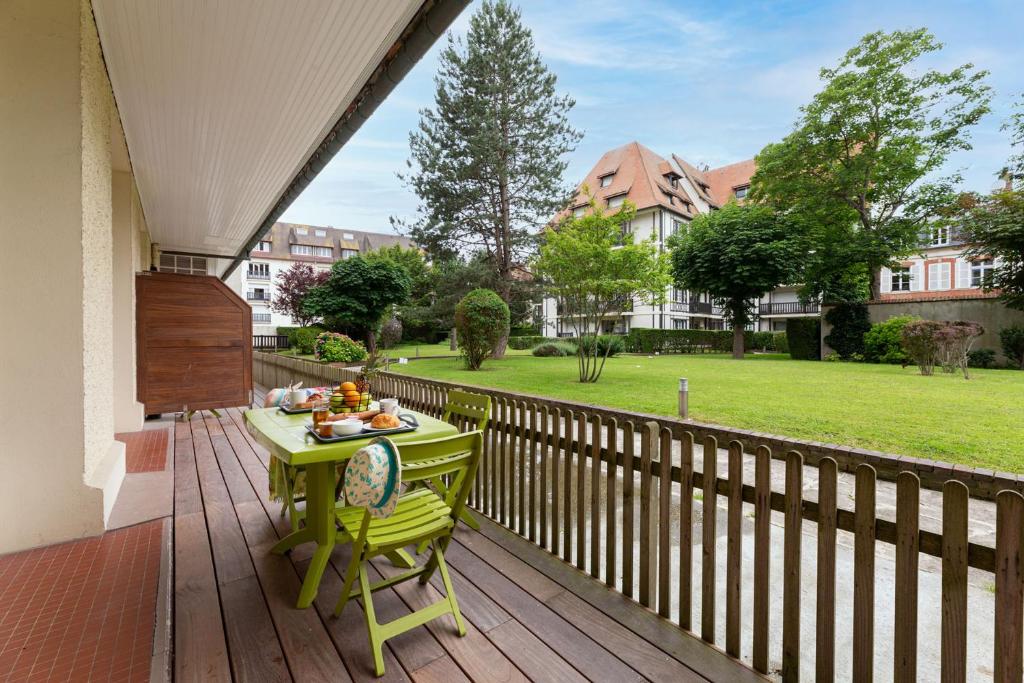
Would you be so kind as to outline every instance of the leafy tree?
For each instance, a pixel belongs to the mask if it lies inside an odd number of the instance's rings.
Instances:
[[[376,356],[376,339],[384,316],[392,311],[394,306],[407,302],[411,286],[409,277],[405,269],[389,260],[367,260],[359,256],[335,262],[326,281],[322,284],[310,290],[305,301],[305,308],[309,314],[323,316],[327,327],[353,330],[366,339],[366,346],[371,356]]]
[[[999,331],[1000,342],[1004,355],[1012,362],[1017,364],[1024,371],[1024,326],[1018,325],[1009,327],[1005,328]]]
[[[961,221],[963,237],[972,245],[965,254],[970,259],[994,258],[997,264],[990,279],[982,284],[986,290],[999,290],[1001,300],[1010,308],[1024,311],[1024,180],[1024,119],[1024,97],[1017,105],[1018,110],[1004,128],[1012,130],[1012,142],[1019,151],[1010,160],[1011,167],[1002,176],[1009,179],[1004,189],[985,197],[970,194],[960,199],[965,210]]]
[[[672,255],[673,275],[678,286],[692,290],[707,292],[722,303],[733,330],[733,358],[742,360],[744,353],[744,328],[753,318],[751,301],[781,285],[799,281],[799,264],[806,254],[802,237],[793,220],[769,207],[731,203],[716,212],[700,215],[691,222],[688,232],[675,236]]]
[[[796,214],[812,229],[815,266],[809,268],[807,293],[821,293],[828,281],[824,277],[860,263],[869,280],[872,299],[879,297],[878,269],[912,252],[929,222],[942,217],[951,203],[958,176],[934,178],[952,152],[969,149],[969,130],[989,111],[990,89],[983,81],[987,73],[968,63],[948,71],[920,68],[919,59],[943,47],[926,29],[869,33],[833,67],[820,70],[824,87],[802,110],[794,131],[779,143],[766,146],[757,157],[757,171],[753,177],[750,198]]]
[[[305,297],[311,289],[324,283],[328,276],[327,272],[316,269],[309,264],[301,262],[295,262],[288,269],[278,273],[275,279],[275,295],[270,304],[271,310],[289,316],[298,327],[306,327],[315,322],[317,316],[307,311],[304,305]]]
[[[487,261],[487,255],[477,253],[467,259],[456,257],[436,264],[434,268],[435,278],[435,296],[431,311],[432,318],[439,329],[451,329],[454,324],[454,314],[456,305],[469,291],[480,288],[496,290],[497,278],[494,269]],[[530,324],[534,301],[539,297],[539,288],[533,277],[515,278],[510,284],[508,305],[510,310],[510,325]]]
[[[507,335],[509,324],[509,310],[507,305],[495,292],[485,289],[475,289],[467,294],[456,307],[455,318],[459,346],[469,370],[478,370],[486,358],[492,355],[495,343],[503,335]]]
[[[580,217],[570,216],[553,229],[548,229],[533,268],[536,275],[542,278],[549,294],[558,299],[579,340],[577,356],[580,382],[591,383],[599,379],[611,348],[610,344],[587,343],[587,337],[600,334],[602,322],[619,320],[637,298],[653,305],[663,302],[666,288],[671,283],[668,255],[658,251],[653,237],[635,244],[632,234],[623,232],[623,224],[635,217],[635,207],[628,202],[615,214],[604,214],[592,199],[590,213]]]
[[[422,110],[419,130],[410,133],[411,167],[415,164],[416,170],[402,177],[421,199],[420,217],[409,227],[412,237],[438,259],[469,252],[482,252],[495,275],[494,288],[505,302],[511,304],[517,270],[535,248],[535,228],[565,204],[571,190],[562,183],[566,154],[573,150],[581,136],[568,122],[567,115],[574,104],[573,99],[555,94],[556,78],[541,61],[529,29],[522,24],[520,12],[504,0],[484,2],[471,19],[465,42],[452,36],[441,55],[436,84],[435,108]],[[507,335],[497,341],[495,355],[500,358],[507,342]]]
[[[364,257],[369,261],[388,260],[404,268],[409,276],[411,285],[409,301],[397,307],[396,315],[409,338],[433,340],[433,333],[437,328],[432,309],[435,298],[437,274],[420,249],[416,248],[406,248],[397,244],[366,253]]]

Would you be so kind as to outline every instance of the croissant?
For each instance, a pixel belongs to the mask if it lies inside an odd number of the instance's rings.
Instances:
[[[396,416],[382,413],[374,417],[371,422],[371,427],[379,429],[394,428],[398,427],[402,424]]]

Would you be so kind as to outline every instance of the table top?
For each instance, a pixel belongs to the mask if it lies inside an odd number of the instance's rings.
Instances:
[[[283,462],[295,466],[346,460],[376,435],[370,433],[363,438],[321,445],[305,428],[311,422],[311,414],[307,413],[289,415],[276,408],[249,409],[245,414],[247,430],[262,445]],[[411,410],[401,412],[413,414],[420,426],[414,431],[388,435],[398,446],[405,442],[415,442],[459,434],[457,427],[427,415]]]

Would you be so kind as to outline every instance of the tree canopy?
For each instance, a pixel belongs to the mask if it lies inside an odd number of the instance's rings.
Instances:
[[[757,157],[757,170],[752,179],[750,198],[800,216],[811,230],[815,251],[808,268],[807,294],[818,294],[857,277],[868,277],[872,297],[879,296],[878,269],[914,251],[928,223],[952,205],[958,176],[936,177],[951,153],[970,148],[969,131],[989,110],[990,90],[984,80],[988,74],[967,63],[947,71],[921,68],[920,59],[943,48],[926,29],[866,34],[834,67],[819,71],[825,87],[803,108],[794,130],[782,142],[766,146]]]
[[[504,0],[483,3],[471,19],[465,42],[452,35],[440,56],[434,107],[422,110],[418,129],[410,134],[410,173],[401,176],[421,199],[418,219],[409,226],[394,221],[439,261],[461,254],[482,252],[495,274],[494,290],[509,304],[517,270],[535,249],[535,229],[566,204],[570,191],[561,180],[567,164],[565,156],[574,149],[581,136],[568,122],[568,113],[575,103],[571,98],[556,94],[556,78],[541,61],[530,30],[523,25],[519,11]],[[506,338],[502,338],[496,353],[503,353]]]
[[[623,224],[635,217],[635,207],[626,201],[621,210],[611,214],[604,214],[592,199],[590,212],[580,217],[570,216],[553,229],[548,229],[533,268],[534,274],[541,278],[548,293],[558,299],[563,314],[582,342],[578,346],[579,376],[580,382],[595,382],[599,379],[611,346],[604,345],[605,353],[601,356],[598,343],[586,343],[584,337],[600,335],[602,323],[619,321],[624,312],[630,310],[635,299],[652,304],[662,303],[671,280],[668,255],[658,251],[653,235],[647,240],[635,242],[632,234],[623,231]]]
[[[699,216],[692,221],[687,231],[673,237],[672,272],[677,286],[691,290],[706,292],[722,303],[733,329],[733,358],[742,358],[744,350],[743,329],[753,318],[751,301],[782,285],[798,282],[801,274],[800,265],[807,252],[806,243],[797,223],[791,217],[765,206],[742,205],[732,202],[717,211]]]
[[[272,310],[290,317],[294,323],[300,327],[308,326],[316,321],[317,315],[307,311],[304,305],[305,298],[311,289],[321,284],[326,280],[328,273],[316,269],[308,263],[296,262],[287,269],[278,273],[275,278],[275,294],[270,304]]]
[[[322,284],[311,289],[305,300],[305,309],[311,314],[323,316],[325,324],[331,328],[342,328],[356,332],[364,337],[371,356],[376,353],[376,337],[384,317],[395,306],[408,301],[411,285],[409,276],[405,269],[390,260],[384,259],[367,260],[359,256],[335,262],[326,281]]]

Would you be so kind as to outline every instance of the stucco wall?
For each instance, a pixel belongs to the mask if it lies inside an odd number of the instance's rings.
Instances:
[[[0,289],[5,295],[5,313],[20,325],[0,337],[4,361],[0,365],[0,465],[4,479],[0,499],[0,553],[100,533],[103,528],[104,498],[102,490],[86,485],[84,478],[115,451],[111,410],[111,235],[109,122],[112,100],[88,3],[9,0],[0,14],[0,80],[5,86],[0,108],[0,158],[18,163],[0,163],[0,218],[5,246],[0,252]]]

